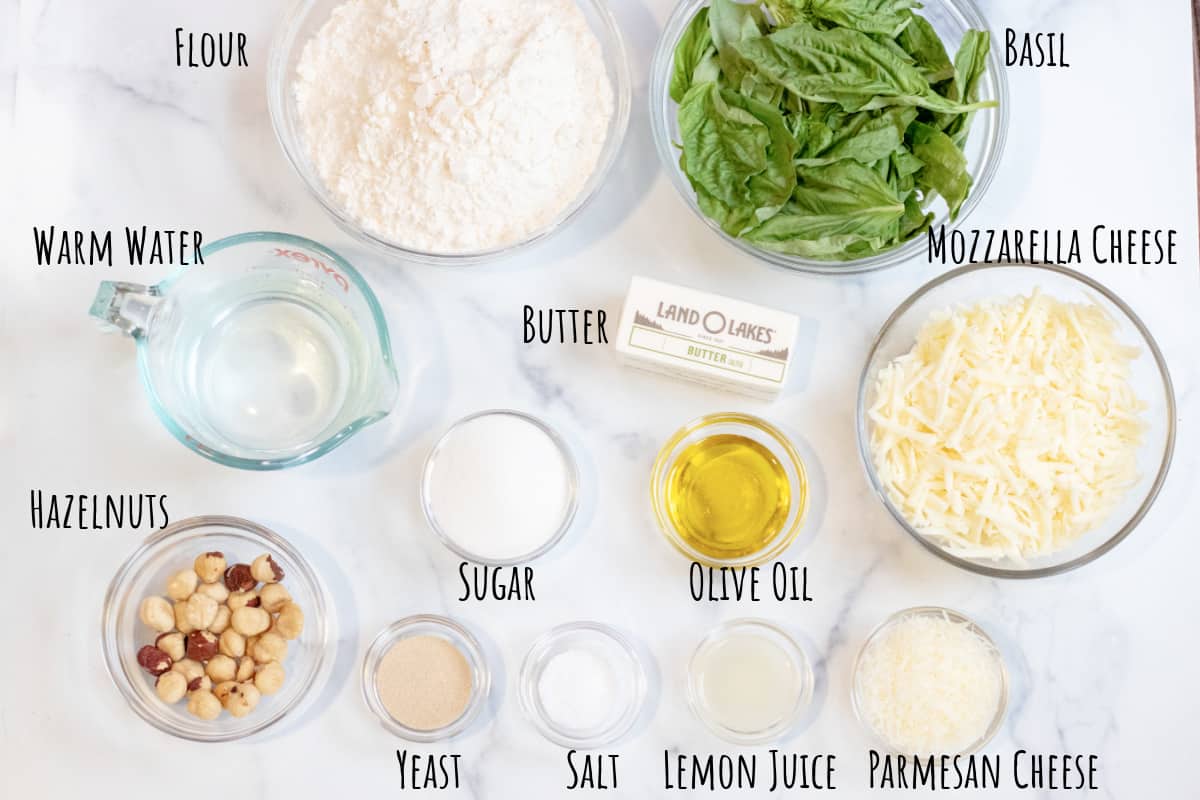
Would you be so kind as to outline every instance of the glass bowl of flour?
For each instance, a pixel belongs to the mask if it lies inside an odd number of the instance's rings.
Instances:
[[[285,155],[312,194],[348,233],[382,251],[405,260],[448,265],[473,264],[506,256],[546,238],[577,214],[597,192],[617,157],[629,120],[631,78],[621,31],[602,0],[301,0],[286,14],[273,44],[268,66],[268,99],[273,126]]]

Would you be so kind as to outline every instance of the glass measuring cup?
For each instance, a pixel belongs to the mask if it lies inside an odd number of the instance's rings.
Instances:
[[[102,281],[89,313],[135,338],[140,375],[157,416],[177,439],[199,454],[224,465],[257,470],[279,469],[306,463],[328,452],[360,429],[386,416],[395,403],[400,388],[384,318],[376,297],[357,271],[337,254],[316,242],[283,233],[255,232],[224,238],[201,249],[203,263],[185,267],[157,285]]]

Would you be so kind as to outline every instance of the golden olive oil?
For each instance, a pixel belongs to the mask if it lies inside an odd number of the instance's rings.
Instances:
[[[721,560],[745,557],[761,551],[783,532],[791,507],[792,497],[787,473],[782,463],[766,446],[748,437],[736,434],[717,434],[692,443],[680,452],[672,464],[666,480],[667,515],[678,534],[690,547],[709,558]]]

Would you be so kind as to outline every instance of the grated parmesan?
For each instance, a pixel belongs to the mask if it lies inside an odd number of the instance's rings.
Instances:
[[[1146,426],[1139,416],[1145,407],[1130,385],[1131,364],[1139,351],[1118,343],[1116,322],[1098,305],[1064,303],[1035,290],[1032,295],[938,312],[923,325],[913,348],[880,370],[870,411],[872,458],[881,482],[899,511],[922,534],[958,556],[1022,561],[1060,551],[1103,522],[1138,479],[1136,459]]]
[[[917,755],[954,754],[970,751],[985,736],[1005,698],[1001,660],[993,645],[967,623],[953,620],[943,612],[935,614],[910,614],[887,626],[869,643],[860,658],[855,675],[856,702],[860,716],[895,752]]]

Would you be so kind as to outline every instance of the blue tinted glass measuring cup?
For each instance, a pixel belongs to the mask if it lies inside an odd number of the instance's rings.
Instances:
[[[157,415],[176,438],[196,452],[224,465],[257,470],[278,469],[302,464],[323,455],[361,429],[386,416],[396,402],[399,385],[385,320],[375,295],[357,271],[336,253],[313,241],[281,233],[258,232],[224,238],[202,249],[203,264],[189,265],[156,286],[102,281],[90,313],[135,338],[141,378]]]

